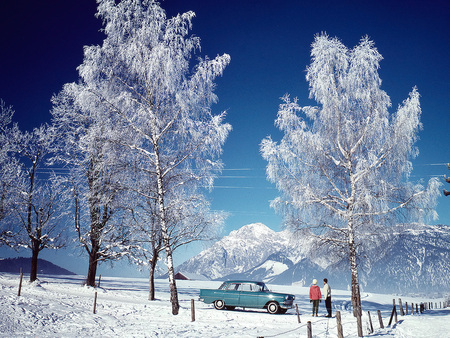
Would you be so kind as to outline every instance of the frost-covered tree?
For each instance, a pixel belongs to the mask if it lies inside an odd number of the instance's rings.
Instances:
[[[97,15],[104,20],[106,38],[101,46],[92,46],[85,49],[84,63],[79,67],[80,77],[89,92],[97,96],[95,103],[115,115],[115,130],[122,130],[115,140],[131,157],[130,164],[135,172],[134,176],[152,186],[146,190],[136,189],[135,193],[146,200],[147,205],[154,205],[154,220],[161,237],[168,268],[173,314],[177,314],[179,309],[178,296],[174,276],[173,251],[179,243],[197,238],[207,225],[217,223],[221,218],[209,212],[209,207],[202,193],[202,189],[211,186],[222,165],[218,158],[231,126],[223,122],[225,114],[212,115],[210,107],[216,100],[214,79],[221,74],[231,58],[225,54],[212,59],[198,59],[196,64],[192,58],[200,47],[199,37],[189,36],[194,12],[188,12],[169,19],[157,2],[150,0],[124,0],[118,3],[113,0],[98,0],[99,5]]]
[[[73,83],[65,85],[62,91],[52,99],[53,105],[52,111],[54,136],[57,141],[53,161],[62,165],[70,171],[66,183],[67,187],[66,194],[70,194],[72,199],[72,215],[79,243],[89,256],[89,263],[86,284],[90,286],[95,286],[95,279],[99,262],[116,260],[126,255],[129,247],[127,231],[122,226],[122,206],[119,199],[121,188],[120,182],[124,172],[117,164],[119,155],[111,141],[111,132],[114,123],[106,111],[95,104],[97,98],[82,85]]]
[[[58,249],[66,245],[63,236],[64,229],[62,219],[64,215],[64,201],[62,200],[61,187],[58,180],[46,167],[45,163],[51,148],[52,136],[47,125],[43,125],[38,128],[34,128],[32,132],[23,132],[16,128],[12,131],[10,135],[17,162],[21,170],[20,174],[16,175],[16,182],[11,186],[10,193],[13,199],[10,204],[11,212],[6,222],[13,236],[10,241],[10,245],[17,249],[22,248],[30,249],[32,253],[30,276],[31,283],[37,279],[38,254],[45,249]]]
[[[12,207],[13,195],[13,189],[20,181],[20,169],[19,164],[14,154],[15,149],[12,140],[12,135],[17,129],[17,125],[12,125],[12,119],[14,112],[12,107],[5,104],[3,100],[0,100],[0,190],[0,245],[9,244],[13,233],[5,227],[5,223],[1,222],[10,214]]]
[[[389,96],[382,90],[378,70],[382,57],[369,39],[365,36],[355,48],[349,49],[337,39],[322,34],[317,35],[312,45],[311,60],[306,76],[310,90],[309,97],[319,103],[317,107],[308,106],[302,107],[287,95],[283,97],[275,124],[285,134],[279,143],[268,137],[261,142],[261,155],[268,161],[267,170],[268,179],[276,184],[282,195],[271,203],[274,208],[284,214],[287,224],[295,229],[307,227],[316,228],[315,233],[333,245],[343,247],[349,258],[352,280],[352,297],[354,309],[360,309],[360,298],[358,272],[358,245],[364,243],[366,234],[382,231],[381,225],[388,225],[389,217],[420,216],[435,204],[439,183],[433,178],[426,187],[408,182],[412,167],[410,160],[419,153],[414,145],[421,125],[419,120],[421,112],[418,90],[414,88],[407,99],[400,105],[395,113],[390,114],[388,109],[391,105]]]

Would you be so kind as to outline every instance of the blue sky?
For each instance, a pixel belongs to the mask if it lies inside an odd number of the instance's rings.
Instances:
[[[224,172],[211,196],[214,209],[227,211],[230,215],[225,224],[224,235],[248,223],[261,222],[277,231],[282,229],[280,216],[275,214],[269,206],[269,201],[277,196],[277,189],[265,179],[265,163],[259,152],[259,145],[262,139],[270,134],[276,141],[282,137],[273,125],[281,98],[286,93],[299,98],[300,105],[315,104],[308,99],[308,85],[305,79],[305,70],[310,61],[310,46],[316,34],[322,32],[339,37],[347,47],[354,47],[362,36],[369,35],[384,58],[379,72],[383,82],[382,87],[392,99],[392,113],[408,95],[413,86],[417,86],[421,96],[423,130],[417,145],[421,153],[414,163],[413,180],[428,179],[432,176],[450,175],[446,165],[450,160],[450,151],[448,145],[450,98],[450,4],[447,0],[414,1],[356,1],[198,0],[165,0],[160,3],[170,16],[189,10],[196,12],[192,33],[202,38],[202,49],[199,55],[214,57],[218,54],[229,53],[232,61],[216,84],[219,101],[213,108],[214,112],[227,111],[227,121],[234,127],[223,150]],[[101,21],[95,18],[96,5],[94,0],[1,0],[0,8],[0,98],[16,109],[15,119],[23,129],[30,129],[49,119],[50,99],[65,83],[77,80],[76,68],[82,61],[84,45],[100,44],[102,40]],[[87,272],[87,257],[67,250],[61,253],[42,252],[42,258],[64,262],[67,254],[75,272],[83,273]],[[450,224],[450,197],[439,197],[438,203],[439,223]],[[180,249],[177,264],[202,249],[198,245],[187,249]],[[2,248],[0,255],[12,254]]]

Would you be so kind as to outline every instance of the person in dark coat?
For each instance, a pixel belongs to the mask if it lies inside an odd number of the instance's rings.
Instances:
[[[328,313],[326,317],[332,317],[331,298],[331,289],[328,283],[327,277],[323,279],[324,285],[323,292],[325,300],[325,305]]]
[[[317,317],[318,316],[318,312],[319,302],[320,301],[322,296],[321,295],[320,287],[318,286],[317,285],[317,281],[318,280],[314,279],[312,284],[310,288],[310,294],[309,292],[310,301],[313,305],[312,312],[313,310],[313,314],[312,315]]]

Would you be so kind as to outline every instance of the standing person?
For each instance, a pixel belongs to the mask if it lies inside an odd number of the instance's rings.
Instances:
[[[321,295],[320,287],[318,286],[317,285],[317,280],[315,279],[314,278],[311,286],[310,289],[310,295],[309,293],[310,300],[313,304],[313,309],[312,307],[313,312],[313,316],[318,316],[318,312],[319,302],[322,296]]]
[[[331,289],[328,283],[327,277],[323,279],[324,285],[323,292],[325,300],[325,304],[328,314],[326,317],[332,317],[331,300]]]

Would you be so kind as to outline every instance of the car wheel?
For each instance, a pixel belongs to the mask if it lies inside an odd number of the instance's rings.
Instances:
[[[225,309],[228,310],[234,310],[235,308],[235,306],[225,306]]]
[[[271,314],[275,314],[279,312],[280,308],[278,303],[276,302],[270,302],[267,306],[267,311]]]
[[[221,310],[225,308],[225,304],[223,300],[217,300],[214,302],[214,306],[217,310]]]

